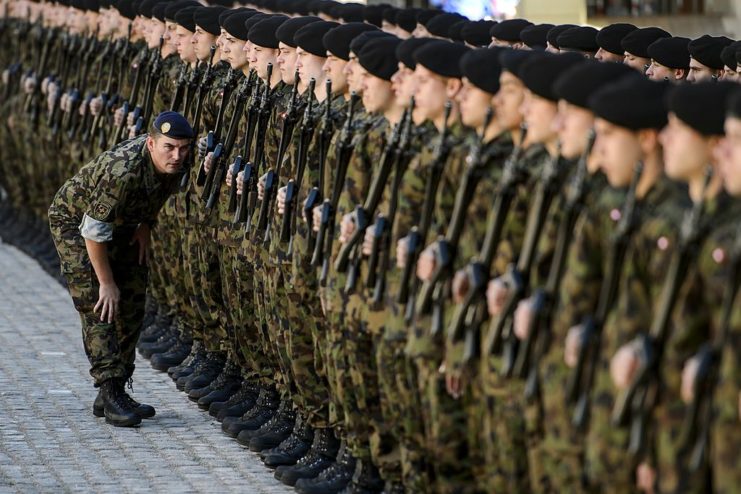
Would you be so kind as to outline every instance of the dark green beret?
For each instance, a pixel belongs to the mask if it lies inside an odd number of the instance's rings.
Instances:
[[[523,29],[533,24],[533,23],[524,19],[507,19],[509,20],[504,20],[493,26],[490,31],[490,37],[509,42],[517,42],[521,41],[521,33]]]
[[[620,56],[624,55],[625,50],[621,44],[624,37],[639,28],[629,23],[616,23],[604,27],[598,32],[596,39],[597,43],[603,50]]]
[[[560,34],[557,39],[559,49],[574,50],[585,52],[595,53],[599,48],[596,39],[598,32],[595,28],[587,26],[582,26],[569,29]]]
[[[327,51],[344,60],[349,60],[350,52],[350,44],[357,36],[364,32],[371,31],[376,31],[379,29],[370,24],[359,22],[351,22],[335,27],[327,32],[323,37],[322,41]]]
[[[736,56],[740,49],[741,51],[741,41],[736,41],[731,44],[725,47],[721,53],[721,58],[725,66],[735,70],[737,65]]]
[[[533,93],[541,97],[556,102],[558,98],[553,90],[553,81],[555,80],[569,68],[584,61],[584,57],[576,53],[566,53],[558,55],[542,52],[538,52],[520,65],[518,75],[523,84]]]
[[[199,7],[191,6],[180,9],[175,15],[175,22],[180,26],[186,29],[191,32],[195,32],[195,27],[194,14]]]
[[[661,38],[670,38],[671,34],[660,28],[656,27],[638,28],[629,33],[622,39],[621,44],[623,51],[635,56],[642,58],[650,58],[648,51],[648,47],[655,41]]]
[[[461,35],[464,41],[470,45],[480,47],[485,47],[489,45],[491,41],[491,37],[489,33],[490,29],[496,24],[496,21],[478,20],[480,21],[472,21],[467,23],[461,30]]]
[[[734,41],[724,36],[715,37],[707,35],[703,35],[702,37],[692,40],[688,46],[691,57],[706,66],[716,70],[722,70],[724,65],[721,55],[722,50]]]
[[[724,124],[728,100],[731,95],[740,88],[738,84],[727,81],[720,81],[716,82],[702,82],[694,84],[685,84],[677,86],[670,90],[667,97],[667,109],[674,114],[686,124],[704,136],[724,135]]]
[[[390,81],[392,76],[398,71],[398,61],[395,54],[396,49],[401,42],[400,38],[393,36],[370,39],[363,47],[358,56],[358,63],[370,74],[384,80]]]
[[[460,66],[463,76],[478,88],[491,94],[495,94],[500,90],[499,77],[501,73],[501,66],[499,60],[499,56],[504,49],[498,48],[481,48],[471,50],[463,55],[460,62]]]
[[[464,45],[443,40],[435,40],[424,45],[416,50],[413,55],[417,63],[420,64],[432,72],[443,77],[450,78],[462,78],[462,73],[460,67],[460,60],[464,54],[472,49]]]
[[[435,41],[431,38],[411,38],[404,40],[397,46],[396,55],[397,59],[403,63],[407,67],[413,70],[416,68],[416,61],[413,56],[415,51],[422,46],[430,42]]]
[[[276,36],[279,41],[294,48],[297,46],[294,40],[294,36],[298,30],[311,23],[320,22],[321,18],[313,16],[306,16],[304,17],[291,18],[284,22],[276,31]]]
[[[674,69],[689,69],[690,56],[688,46],[690,39],[681,37],[672,37],[670,38],[661,38],[649,45],[647,52],[650,58],[662,65]]]
[[[330,30],[338,26],[338,23],[326,21],[321,21],[308,24],[297,31],[294,37],[297,47],[301,48],[307,52],[320,57],[327,58],[327,49],[322,40],[324,35]]]
[[[589,109],[589,97],[603,87],[619,80],[623,77],[633,75],[635,70],[626,65],[615,63],[602,63],[591,60],[586,60],[573,66],[564,71],[555,81],[553,85],[553,92],[558,99],[562,99],[574,105],[584,108]]]
[[[594,93],[589,99],[589,106],[595,115],[616,125],[635,131],[646,129],[661,129],[667,124],[667,112],[665,102],[665,96],[672,84],[668,82],[655,82],[637,73],[622,78],[618,81],[602,88]]]
[[[194,17],[195,24],[210,34],[216,36],[220,35],[219,15],[226,10],[226,7],[220,6],[213,6],[209,7],[201,7],[196,10]]]
[[[172,111],[164,111],[157,116],[153,123],[153,127],[162,134],[168,137],[176,139],[190,139],[194,138],[194,133],[193,129],[185,117],[180,114],[180,113]]]
[[[550,30],[555,27],[553,24],[538,24],[536,25],[532,25],[525,28],[521,31],[520,36],[523,43],[527,46],[533,49],[539,49],[544,50],[547,46],[547,37]]]
[[[276,31],[283,23],[289,19],[286,15],[274,15],[267,18],[259,20],[248,30],[248,40],[258,46],[274,49],[278,48],[279,42],[276,36]]]
[[[466,18],[460,15],[451,13],[444,13],[433,18],[425,25],[429,33],[437,37],[448,38],[450,29],[453,25],[462,20],[466,20]]]

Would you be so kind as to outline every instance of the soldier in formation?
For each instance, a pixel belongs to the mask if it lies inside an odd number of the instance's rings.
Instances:
[[[723,36],[679,37],[659,28],[617,23],[603,28],[470,19],[442,11],[314,0],[257,0],[241,4],[187,0],[20,0],[0,2],[2,118],[0,177],[3,239],[20,246],[66,283],[82,321],[84,345],[98,392],[92,412],[116,426],[133,426],[157,413],[124,392],[134,370],[134,347],[237,441],[257,453],[280,481],[301,493],[432,492],[739,492],[736,452],[741,444],[741,383],[739,378],[741,207],[741,44]]]

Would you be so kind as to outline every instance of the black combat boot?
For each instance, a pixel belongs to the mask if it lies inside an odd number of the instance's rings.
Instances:
[[[209,409],[209,414],[215,417],[221,422],[227,417],[240,417],[249,411],[256,403],[260,388],[254,381],[243,379],[239,390],[231,396],[225,401],[215,401],[210,404]]]
[[[155,299],[151,294],[147,294],[145,298],[145,310],[143,320],[142,318],[141,332],[143,332],[153,323],[157,313],[158,309],[158,305]]]
[[[398,481],[386,481],[385,485],[383,490],[384,494],[405,494],[405,490],[403,484]]]
[[[302,494],[333,494],[338,492],[345,488],[350,484],[356,469],[356,460],[351,454],[344,441],[342,441],[336,459],[336,461],[314,478],[306,478],[298,480],[295,485],[296,491]]]
[[[144,358],[149,359],[152,355],[160,353],[165,353],[175,346],[180,337],[180,336],[175,326],[170,326],[154,343],[143,343],[138,347],[139,352]]]
[[[277,446],[290,435],[295,423],[296,416],[292,402],[289,398],[282,401],[276,414],[265,424],[259,429],[255,431],[243,430],[237,438],[237,441],[244,445],[249,447],[252,451],[257,452]]]
[[[309,479],[314,478],[327,468],[334,462],[338,452],[339,446],[339,442],[336,438],[332,429],[317,429],[314,433],[313,443],[309,452],[294,465],[290,466],[281,466],[276,469],[275,473],[275,477],[285,484],[293,487],[299,479]]]
[[[275,468],[282,465],[293,465],[303,456],[309,451],[313,439],[314,431],[305,418],[300,414],[298,414],[293,430],[287,439],[283,441],[277,446],[271,449],[263,450],[260,454],[265,465],[270,468]]]
[[[342,494],[376,494],[384,492],[384,482],[376,466],[369,460],[358,460],[354,474],[352,478],[352,482],[342,491]]]
[[[241,417],[235,420],[229,420],[225,419],[222,423],[222,430],[231,437],[236,438],[243,430],[256,430],[271,419],[275,414],[279,404],[279,396],[274,387],[262,387],[255,406]]]
[[[139,403],[126,393],[124,392],[125,396],[137,415],[144,419],[155,417],[156,411],[153,406]],[[97,417],[105,417],[102,386],[93,404],[93,414]]]
[[[232,359],[228,358],[221,372],[214,381],[204,388],[198,389],[192,389],[188,395],[191,400],[197,401],[199,408],[207,411],[211,403],[217,401],[226,401],[234,394],[238,392],[241,386],[242,380],[241,369]]]
[[[157,311],[153,319],[150,324],[144,327],[140,334],[137,346],[138,347],[143,344],[147,343],[147,344],[155,342],[171,325],[171,319],[167,314],[168,308],[161,305],[157,307]]]
[[[181,377],[185,377],[191,375],[198,364],[205,359],[206,351],[201,340],[194,340],[190,353],[182,363],[168,369],[168,373],[173,380],[177,382]]]
[[[151,357],[150,362],[153,368],[160,371],[165,372],[171,367],[178,365],[184,361],[190,354],[193,342],[191,338],[183,336],[181,333],[174,346],[170,348],[167,352],[161,353],[154,353]]]
[[[142,419],[136,412],[123,389],[123,380],[114,378],[104,381],[101,385],[101,391],[104,408],[104,414],[106,422],[117,427],[130,427],[140,424]]]
[[[206,387],[218,377],[222,370],[226,360],[226,356],[225,352],[208,352],[202,366],[194,371],[188,378],[184,388],[185,393],[190,393],[192,390]]]

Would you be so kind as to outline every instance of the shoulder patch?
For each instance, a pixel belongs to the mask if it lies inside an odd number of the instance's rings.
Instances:
[[[93,209],[93,213],[96,219],[103,220],[107,219],[113,209],[111,205],[107,203],[97,203]]]

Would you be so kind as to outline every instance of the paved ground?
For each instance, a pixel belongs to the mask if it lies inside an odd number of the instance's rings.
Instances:
[[[140,361],[135,375],[134,396],[157,407],[157,417],[134,429],[120,429],[108,426],[102,419],[96,419],[89,410],[95,395],[88,372],[88,365],[81,345],[79,321],[66,291],[38,267],[35,262],[15,249],[0,242],[0,492],[209,492],[276,493],[293,492],[272,477],[272,472],[263,466],[258,457],[221,433],[219,423],[178,392],[167,375],[153,370],[145,361]]]

